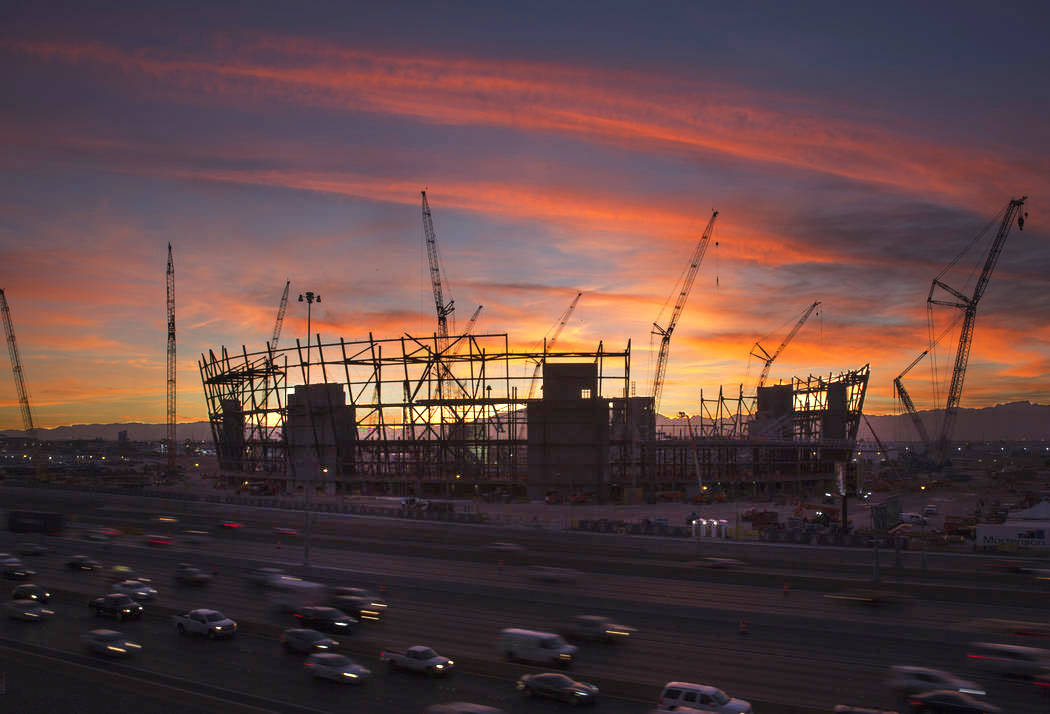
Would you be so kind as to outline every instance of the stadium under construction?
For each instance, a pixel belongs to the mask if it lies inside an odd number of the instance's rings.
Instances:
[[[200,356],[200,373],[222,472],[229,477],[269,482],[276,492],[293,492],[305,482],[332,494],[459,496],[509,494],[539,498],[550,496],[632,501],[659,493],[774,493],[850,487],[850,461],[856,442],[869,374],[868,366],[835,374],[792,379],[790,383],[757,388],[756,393],[699,397],[699,418],[687,423],[688,431],[658,423],[653,396],[632,396],[631,345],[611,351],[601,342],[593,352],[556,351],[514,352],[506,334],[413,337],[407,334],[398,338],[321,342],[256,352],[220,350]]]

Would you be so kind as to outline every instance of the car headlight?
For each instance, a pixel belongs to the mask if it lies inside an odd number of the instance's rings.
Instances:
[[[320,649],[327,649],[328,647],[328,645],[324,644],[316,644],[316,647]]]
[[[559,654],[559,659],[566,660],[570,660],[572,657],[572,655],[567,653],[561,653],[563,654]]]
[[[354,673],[348,672],[342,672],[343,676],[351,678],[358,678],[358,675]]]
[[[447,663],[448,666],[450,666],[454,665],[454,661],[450,659],[449,659]]]
[[[960,687],[958,690],[962,693],[975,695],[979,696],[983,696],[987,693],[983,690],[971,688]]]
[[[434,668],[441,670],[439,669],[444,669],[444,666],[446,666],[442,664],[438,664],[434,666],[436,667]]]
[[[123,611],[121,612],[126,613],[130,613],[131,611],[130,609],[126,608],[125,608],[121,610]]]
[[[107,650],[122,653],[126,653],[126,650],[122,648],[110,645],[108,647],[107,645]]]
[[[217,626],[214,628],[216,631],[220,631],[223,630],[223,627],[221,626]]]
[[[130,642],[126,642],[125,641],[124,646],[128,648],[141,649],[141,645],[134,643]]]
[[[336,622],[335,625],[340,626],[347,626],[348,623],[344,622]]]
[[[574,690],[574,695],[579,696],[589,696],[591,693],[587,691],[578,690]]]

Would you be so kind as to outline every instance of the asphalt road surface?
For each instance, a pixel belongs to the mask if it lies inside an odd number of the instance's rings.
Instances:
[[[308,577],[342,585],[385,586],[391,605],[387,622],[363,627],[348,640],[349,649],[367,660],[384,647],[426,644],[452,656],[502,664],[495,642],[499,629],[514,626],[557,630],[576,614],[604,614],[640,629],[636,638],[620,647],[584,645],[574,673],[610,691],[606,683],[634,683],[635,701],[607,699],[600,704],[601,711],[644,711],[654,703],[662,683],[674,679],[715,684],[735,696],[754,701],[757,712],[796,711],[799,704],[811,711],[830,711],[836,703],[889,707],[896,705],[881,685],[889,664],[913,664],[938,667],[976,678],[988,687],[990,700],[1013,712],[1043,711],[1044,702],[1030,683],[979,676],[968,669],[965,643],[990,637],[980,622],[991,617],[1020,621],[1045,621],[1045,609],[1013,608],[995,610],[969,604],[919,601],[902,607],[871,610],[855,604],[829,600],[816,592],[791,592],[787,597],[774,588],[607,574],[588,574],[574,585],[533,582],[523,566],[505,565],[501,572],[490,564],[321,548],[313,551],[317,568]],[[104,546],[54,538],[55,554],[27,559],[43,584],[83,593],[84,597],[61,606],[58,618],[36,629],[10,621],[6,630],[24,641],[66,631],[58,623],[76,617],[83,631],[95,624],[86,609],[86,596],[103,594],[106,584],[102,575],[65,570],[63,556],[76,552],[92,553],[108,564],[129,564],[154,577],[161,592],[158,604],[170,607],[215,607],[238,620],[292,626],[290,618],[270,612],[264,591],[242,581],[240,570],[276,562],[295,572],[302,555],[297,547],[217,540],[198,553],[115,544]],[[276,643],[245,635],[230,643],[185,642],[176,638],[170,623],[147,621],[149,657],[157,646],[163,671],[260,697],[302,674],[276,655]],[[454,698],[500,703],[503,708],[559,706],[553,703],[520,703],[505,669],[456,673]],[[445,681],[401,683],[388,691],[378,677],[367,700],[384,712],[382,701],[412,690],[413,706],[446,699]],[[181,559],[220,569],[215,583],[199,591],[171,585],[174,564]],[[79,632],[75,627],[50,646],[77,649]],[[16,537],[5,533],[0,546],[9,550]],[[294,703],[302,692],[289,684]],[[748,634],[739,634],[740,620],[746,621]],[[337,706],[337,702],[322,700],[317,707]],[[214,661],[206,659],[216,652],[227,653]],[[421,694],[410,687],[431,686]],[[280,668],[269,668],[275,656]]]

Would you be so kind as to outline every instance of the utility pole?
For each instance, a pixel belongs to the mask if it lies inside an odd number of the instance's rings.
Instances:
[[[313,428],[313,420],[314,416],[309,391],[310,358],[312,304],[316,302],[321,303],[321,297],[310,290],[298,296],[298,302],[307,302],[308,314],[307,336],[308,340],[306,374],[306,387],[305,394],[308,419],[309,419]],[[316,477],[315,468],[308,468],[309,477],[304,489],[305,503],[305,528],[304,551],[304,567],[310,567],[310,549],[312,532],[311,493]],[[315,439],[315,451],[317,455],[317,468],[321,468],[320,449]]]

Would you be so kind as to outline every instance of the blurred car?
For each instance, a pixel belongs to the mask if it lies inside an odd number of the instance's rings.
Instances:
[[[424,710],[424,714],[506,714],[505,710],[485,705],[465,702],[453,702],[431,705]]]
[[[999,674],[1008,676],[1031,677],[1050,672],[1050,651],[1044,649],[1022,646],[981,642],[974,642],[968,647],[967,658],[979,668]]]
[[[279,578],[284,575],[284,570],[277,568],[265,567],[267,568],[260,568],[249,571],[245,576],[248,581],[260,586],[266,586],[274,579]]]
[[[540,696],[555,699],[574,704],[595,704],[599,690],[595,685],[588,683],[574,680],[566,675],[558,673],[542,673],[540,674],[527,674],[520,677],[516,684],[517,689],[527,696]]]
[[[162,534],[152,534],[145,536],[145,540],[148,545],[152,547],[166,547],[172,545],[173,540],[170,536]]]
[[[235,533],[239,529],[244,527],[244,524],[236,521],[223,521],[219,526],[222,532],[229,534],[230,533]]]
[[[527,574],[530,579],[542,582],[571,584],[576,582],[581,575],[580,571],[568,568],[564,568],[536,565],[528,568]]]
[[[933,504],[928,504],[924,507],[922,515],[925,516],[933,516],[938,514],[938,507]]]
[[[714,557],[705,557],[699,562],[702,566],[715,569],[727,569],[745,565],[742,561],[732,558]]]
[[[107,656],[122,657],[128,656],[141,650],[142,646],[127,639],[125,635],[117,631],[106,629],[96,629],[86,633],[81,637],[82,641],[90,651]]]
[[[9,618],[27,621],[40,621],[49,616],[55,612],[35,600],[14,600],[6,603],[5,608]]]
[[[846,705],[836,705],[835,709],[833,710],[834,714],[898,714],[898,712],[878,709],[858,707]]]
[[[128,595],[123,593],[112,593],[95,599],[88,603],[89,607],[93,609],[97,617],[106,614],[115,617],[119,622],[125,619],[140,618],[143,614],[144,610],[142,606]]]
[[[483,547],[484,550],[496,552],[525,552],[526,548],[516,543],[497,541],[488,544]]]
[[[86,532],[83,537],[87,540],[102,542],[108,541],[111,537],[107,533],[99,529],[93,529]]]
[[[181,540],[186,543],[194,545],[198,545],[209,542],[212,540],[211,534],[206,530],[192,529],[182,531],[181,536]]]
[[[198,568],[186,563],[181,563],[176,567],[175,578],[176,582],[189,585],[203,585],[207,584],[212,580],[212,576]]]
[[[892,666],[886,684],[894,693],[900,696],[907,696],[912,694],[937,690],[952,690],[966,694],[983,695],[987,692],[978,684],[960,678],[950,673],[940,670],[922,667],[908,666]]]
[[[15,587],[12,592],[12,600],[34,600],[43,603],[47,603],[51,597],[51,593],[41,586],[33,583],[25,583]]]
[[[149,585],[143,582],[135,580],[126,580],[114,584],[111,589],[116,593],[122,593],[128,595],[138,601],[149,601],[155,599],[158,593],[156,589]]]
[[[67,568],[80,571],[95,571],[102,567],[99,562],[85,555],[75,555],[70,557],[66,564]]]
[[[918,714],[997,714],[1002,711],[999,707],[990,704],[958,691],[944,690],[938,690],[910,696],[908,702],[911,713]]]
[[[658,699],[658,709],[662,711],[673,710],[688,710],[692,709],[713,712],[720,714],[752,714],[751,704],[745,700],[729,697],[726,693],[714,686],[677,681],[666,683]]]
[[[562,633],[567,639],[585,640],[605,642],[611,642],[625,640],[629,638],[636,632],[636,628],[614,623],[607,617],[592,615],[582,615],[573,619]]]
[[[26,568],[24,564],[18,558],[11,558],[4,562],[0,566],[4,578],[11,580],[22,580],[27,579],[36,574],[36,571]]]
[[[353,587],[337,587],[331,589],[330,604],[345,613],[362,621],[376,622],[381,620],[389,606],[380,597],[365,589]]]
[[[304,626],[318,629],[322,631],[341,634],[351,632],[352,626],[358,622],[335,607],[313,606],[308,606],[295,609],[292,614]]]
[[[871,606],[894,605],[903,605],[912,602],[911,597],[907,594],[885,590],[867,589],[854,589],[835,593],[824,594],[824,598],[857,603]]]
[[[25,556],[33,556],[42,555],[48,552],[49,548],[43,544],[35,543],[18,543],[15,548],[17,554]]]
[[[280,639],[287,652],[324,652],[332,650],[339,645],[339,642],[315,630],[297,628],[284,630]]]
[[[371,671],[355,662],[345,655],[330,653],[317,653],[309,655],[303,666],[313,677],[327,679],[348,684],[363,684],[365,680],[371,677]]]

